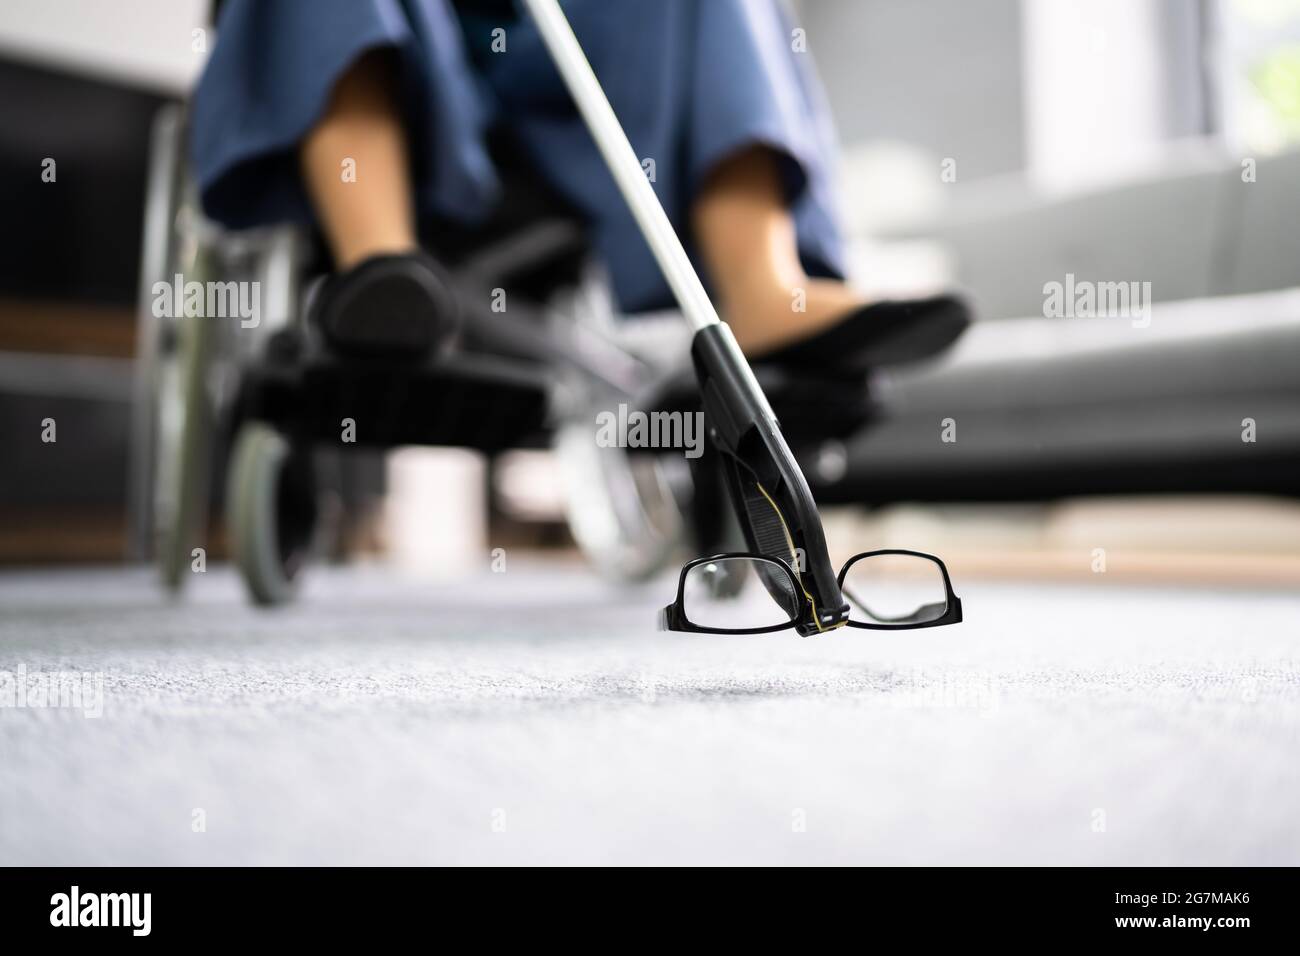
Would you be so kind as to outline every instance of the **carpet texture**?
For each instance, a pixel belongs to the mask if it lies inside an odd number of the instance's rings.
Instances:
[[[508,573],[438,584],[394,580],[377,569],[315,571],[299,606],[270,613],[249,608],[228,569],[197,576],[184,603],[164,602],[145,571],[83,571],[0,575],[0,675],[78,673],[102,687],[102,716],[87,719],[83,708],[0,705],[0,864],[661,863],[863,863],[1300,864],[1300,595],[958,582],[968,621],[957,627],[899,634],[842,631],[828,638],[726,638],[656,634],[653,611],[671,596],[672,581],[619,594],[577,568],[511,567]]]

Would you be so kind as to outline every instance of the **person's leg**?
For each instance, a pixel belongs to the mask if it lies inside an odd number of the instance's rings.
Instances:
[[[407,135],[397,96],[397,66],[394,52],[379,50],[364,55],[339,78],[324,115],[302,141],[299,152],[303,180],[339,271],[346,270],[375,255],[409,253],[417,248]]]
[[[723,312],[744,352],[754,355],[800,340],[836,324],[865,303],[865,298],[842,281],[807,277],[800,262],[794,221],[784,195],[775,158],[765,147],[752,147],[724,161],[712,171],[691,208],[692,227]]]
[[[418,246],[406,122],[399,105],[396,54],[389,49],[365,53],[337,81],[323,116],[301,141],[299,152],[302,177],[316,217],[332,251],[336,272],[314,301],[313,314],[328,341],[342,352],[374,355],[421,354],[450,339],[458,323],[457,311],[436,267]]]

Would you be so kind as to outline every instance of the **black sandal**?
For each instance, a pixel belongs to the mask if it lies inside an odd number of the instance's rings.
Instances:
[[[872,369],[931,357],[945,350],[961,336],[971,321],[970,310],[962,299],[952,295],[941,295],[917,300],[886,300],[865,305],[850,313],[836,324],[809,337],[752,357],[753,365],[776,365],[790,371],[864,374]]]

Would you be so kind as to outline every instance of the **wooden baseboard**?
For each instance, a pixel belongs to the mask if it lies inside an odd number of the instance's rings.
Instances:
[[[128,308],[73,304],[35,300],[30,301],[0,298],[0,351],[29,352],[50,354],[129,358],[135,354],[136,317],[134,311]]]
[[[60,507],[55,509],[0,514],[0,565],[33,565],[84,562],[111,563],[124,560],[127,552],[126,522],[118,509],[93,509]]]

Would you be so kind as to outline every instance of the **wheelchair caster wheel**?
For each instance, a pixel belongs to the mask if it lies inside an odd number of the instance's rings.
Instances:
[[[311,458],[271,427],[257,421],[240,426],[229,466],[226,503],[227,525],[234,558],[254,603],[266,606],[284,604],[295,598],[303,567],[312,554],[317,520],[316,490]]]

